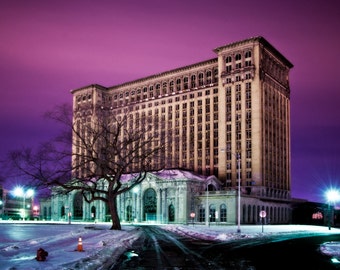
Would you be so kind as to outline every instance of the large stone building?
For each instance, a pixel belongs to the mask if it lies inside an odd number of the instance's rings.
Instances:
[[[207,221],[203,218],[202,209],[209,204],[210,221],[217,217],[219,221],[235,223],[237,219],[236,212],[238,187],[241,192],[241,223],[252,223],[260,221],[258,215],[261,210],[265,210],[272,223],[285,223],[290,221],[290,191],[291,187],[290,168],[290,99],[289,72],[293,65],[263,37],[255,37],[218,47],[212,51],[217,54],[215,58],[110,87],[94,84],[73,90],[74,122],[101,117],[119,116],[129,110],[132,117],[129,128],[133,129],[135,125],[140,125],[147,116],[153,116],[153,132],[166,147],[164,155],[161,160],[154,160],[154,168],[166,163],[167,168],[180,168],[201,175],[204,183],[196,186],[193,194],[190,177],[186,178],[184,186],[169,194],[176,194],[176,198],[188,197],[184,209],[181,202],[164,197],[164,189],[177,185],[161,177],[151,177],[150,179],[164,179],[148,183],[153,191],[147,190],[144,182],[140,188],[140,200],[130,200],[136,207],[128,208],[126,195],[120,198],[121,220],[130,220],[132,214],[127,214],[133,208],[134,218],[140,221],[146,221],[146,192],[154,193],[157,203],[157,220],[179,222],[190,220],[188,213],[195,212],[195,221]],[[99,217],[98,211],[102,206],[87,206],[81,201],[82,210],[76,215],[83,219],[93,216]],[[61,216],[62,202],[59,198],[54,211],[57,218]],[[216,185],[208,186],[208,177],[214,176]],[[104,218],[107,210],[101,210],[100,219]],[[76,194],[71,200],[75,204],[79,199]],[[176,209],[175,214],[170,216],[170,209]],[[103,109],[111,112],[103,115]],[[136,166],[132,171],[139,171]]]

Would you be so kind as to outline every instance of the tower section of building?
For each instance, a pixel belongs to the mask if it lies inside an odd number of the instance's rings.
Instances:
[[[225,179],[227,188],[238,185],[238,178],[241,179],[241,186],[249,193],[253,193],[263,196],[282,198],[289,198],[290,194],[290,99],[289,72],[293,65],[280,53],[262,37],[257,37],[219,47],[214,50],[218,54],[219,86],[219,149],[224,149],[224,154],[219,155],[218,169],[220,178]],[[238,157],[240,161],[240,168],[238,168]],[[238,177],[238,170],[240,170],[240,176]]]
[[[144,135],[159,138],[147,147],[163,145],[164,149],[157,159],[151,160],[154,170],[162,168],[181,168],[205,175],[214,175],[220,179],[225,189],[237,187],[239,178],[243,192],[260,197],[265,196],[288,199],[290,191],[290,102],[289,71],[293,66],[289,61],[262,37],[255,37],[213,49],[218,57],[111,87],[105,87],[94,84],[72,91],[73,99],[74,120],[77,130],[81,131],[84,122],[102,118],[122,117],[129,113],[129,120],[126,124],[127,130],[149,125],[148,134]],[[73,142],[74,163],[81,165],[82,153],[81,142]],[[85,173],[80,165],[75,175],[80,176]],[[129,172],[139,171],[137,166],[130,166]]]

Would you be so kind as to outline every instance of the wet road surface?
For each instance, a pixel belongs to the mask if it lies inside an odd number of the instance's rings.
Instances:
[[[185,237],[162,229],[156,226],[141,226],[140,228],[144,233],[134,246],[135,250],[130,250],[125,253],[111,270],[140,269],[138,270],[151,269],[158,269],[162,270],[173,269],[204,269],[249,270],[261,270],[265,269],[277,270],[281,269],[300,270],[323,270],[340,269],[340,264],[335,264],[331,262],[331,258],[320,253],[319,250],[320,244],[331,241],[340,241],[340,235],[317,235],[319,234],[292,236],[270,236],[262,238],[244,239],[229,242],[200,240],[189,236]]]

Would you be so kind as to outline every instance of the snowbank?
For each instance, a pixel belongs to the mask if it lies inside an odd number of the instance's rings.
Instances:
[[[90,270],[99,269],[109,269],[125,250],[132,247],[133,242],[138,239],[140,233],[137,228],[130,226],[124,226],[121,231],[115,231],[109,230],[109,225],[95,225],[78,227],[74,230],[67,232],[60,232],[60,226],[55,226],[51,225],[51,230],[56,231],[53,237],[42,236],[31,240],[22,241],[14,243],[0,243],[0,258],[1,264],[0,268],[9,270],[22,269],[28,270],[35,269],[53,270],[74,269]],[[49,253],[45,261],[36,261],[36,251],[41,247]],[[78,251],[79,238],[81,238],[82,246],[83,251]]]
[[[132,248],[134,242],[138,239],[141,234],[140,230],[136,227],[128,225],[123,225],[121,231],[111,231],[108,224],[81,224],[65,232],[65,226],[60,226],[52,225],[49,227],[53,232],[53,236],[46,236],[42,235],[33,239],[13,242],[0,241],[0,253],[1,269],[11,270],[22,269],[29,270],[33,269],[56,270],[68,270],[72,269],[93,270],[102,270],[109,269],[126,250]],[[312,234],[319,233],[340,233],[340,230],[332,228],[330,232],[327,227],[312,226],[290,225],[246,226],[241,226],[241,233],[237,233],[237,226],[212,226],[208,227],[203,225],[160,225],[164,229],[181,234],[188,235],[195,238],[226,241],[235,240],[239,238],[248,238],[259,237],[277,234],[308,233]],[[336,242],[323,243],[320,249],[321,252],[339,259],[340,253],[340,243]],[[43,248],[49,253],[46,261],[36,261],[36,252],[39,248]],[[79,241],[81,237],[83,251],[77,251]]]

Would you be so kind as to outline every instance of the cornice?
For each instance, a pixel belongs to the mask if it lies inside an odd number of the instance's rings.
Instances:
[[[174,75],[177,73],[188,71],[196,68],[200,68],[211,64],[217,64],[217,58],[212,58],[214,59],[211,59],[196,63],[182,67],[171,70],[156,74],[145,77],[135,80],[121,84],[109,87],[108,90],[113,90],[118,89],[136,84],[138,84],[151,80],[156,80],[162,77]]]

